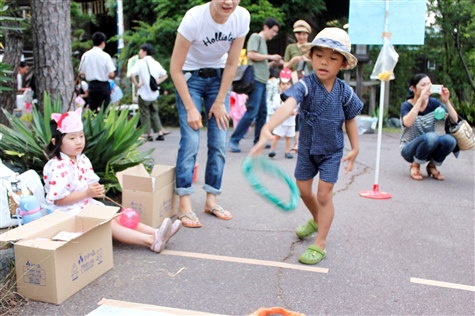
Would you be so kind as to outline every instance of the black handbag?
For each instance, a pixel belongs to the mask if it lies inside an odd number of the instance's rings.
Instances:
[[[149,67],[147,61],[145,61],[147,65],[148,71],[150,76],[149,85],[151,90],[154,91],[158,91],[159,88],[157,83],[154,77],[151,75]]]
[[[232,86],[232,91],[233,91],[239,94],[245,94],[249,95],[253,91],[255,87],[254,80],[254,69],[252,65],[240,65],[237,70]]]
[[[255,87],[254,80],[254,67],[251,65],[239,65],[233,80],[232,87],[232,91],[233,91],[239,94],[245,94],[249,95],[253,91]],[[259,51],[262,38],[260,37],[258,46],[257,51]]]

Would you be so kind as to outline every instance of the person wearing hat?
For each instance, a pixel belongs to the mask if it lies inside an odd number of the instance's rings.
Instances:
[[[290,115],[284,122],[278,126],[273,130],[274,138],[272,142],[268,156],[271,158],[275,157],[276,153],[275,150],[278,142],[281,138],[285,138],[285,152],[284,157],[290,159],[294,158],[291,152],[291,141],[295,136],[295,115]],[[282,93],[292,86],[292,70],[288,68],[285,68],[280,71],[279,78],[279,97],[274,100],[273,108],[273,112],[279,108],[282,104],[280,97],[281,92]]]
[[[282,98],[285,102],[270,119],[269,123],[263,127],[259,141],[250,152],[250,156],[256,156],[260,154],[268,141],[273,138],[271,131],[294,113],[298,104],[301,117],[301,126],[297,162],[294,175],[295,175],[302,199],[312,216],[305,224],[297,227],[296,233],[299,238],[303,239],[317,232],[313,243],[299,258],[300,262],[306,264],[316,264],[326,257],[326,241],[334,215],[333,196],[333,189],[338,177],[340,162],[347,162],[346,171],[350,173],[359,150],[357,127],[355,117],[361,112],[363,104],[354,92],[351,87],[337,77],[340,70],[351,69],[357,65],[357,59],[350,53],[351,45],[350,38],[344,30],[332,27],[323,29],[310,44],[306,44],[314,73],[305,77],[282,94]],[[343,122],[352,148],[343,159],[344,137],[342,129]],[[314,179],[319,173],[318,188],[314,194],[312,187]]]
[[[297,42],[290,44],[286,47],[284,58],[284,68],[291,68],[293,71],[295,81],[312,72],[312,63],[302,49],[304,44],[308,43],[308,38],[311,33],[311,27],[305,20],[297,20],[293,26],[293,32]],[[299,117],[297,113],[295,131],[296,132],[294,144],[291,150],[291,154],[296,154],[298,149],[299,125]]]
[[[296,39],[296,43],[289,44],[286,48],[284,56],[284,68],[290,68],[294,71],[298,71],[302,74],[310,74],[312,70],[312,66],[310,61],[305,53],[302,49],[304,45],[308,43],[308,38],[311,33],[311,27],[305,20],[299,20],[294,23],[293,28],[293,32]],[[298,79],[299,79],[303,76],[300,75]]]

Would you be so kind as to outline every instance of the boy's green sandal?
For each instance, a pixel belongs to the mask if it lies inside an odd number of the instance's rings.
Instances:
[[[321,249],[317,246],[312,244],[299,258],[299,262],[306,264],[312,265],[317,264],[326,257],[326,251]]]
[[[303,239],[318,231],[318,229],[317,225],[313,219],[312,217],[311,219],[309,219],[307,223],[303,225],[298,226],[295,231],[296,235],[301,239]]]

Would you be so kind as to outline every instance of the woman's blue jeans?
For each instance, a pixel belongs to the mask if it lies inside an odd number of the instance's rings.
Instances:
[[[176,194],[180,196],[193,194],[194,190],[192,185],[193,171],[200,143],[200,130],[195,130],[188,125],[187,118],[187,113],[182,100],[177,91],[176,96],[181,136],[176,166]],[[221,194],[221,188],[222,178],[225,162],[227,130],[220,130],[213,115],[211,119],[207,120],[207,136],[208,154],[205,172],[205,182],[203,189],[207,192],[216,195]],[[201,78],[197,74],[193,74],[187,81],[188,89],[194,104],[201,114],[203,104],[206,117],[207,117],[220,89],[221,81],[221,76],[217,76],[209,78]],[[229,114],[229,99],[230,93],[228,92],[225,101],[226,110]]]
[[[261,130],[264,124],[266,123],[267,111],[266,84],[256,81],[254,81],[255,89],[250,93],[248,101],[246,105],[247,109],[244,115],[239,122],[232,135],[231,134],[230,142],[238,144],[240,140],[244,137],[253,121],[255,120],[255,129],[254,144],[258,142]]]
[[[453,136],[448,134],[444,135],[439,135],[434,132],[430,132],[417,137],[405,145],[401,152],[404,159],[410,163],[414,162],[422,164],[428,161],[440,166],[444,160],[454,149],[456,145],[456,140]]]

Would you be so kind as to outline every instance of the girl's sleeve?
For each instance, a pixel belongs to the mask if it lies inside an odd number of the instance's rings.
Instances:
[[[51,202],[62,199],[69,195],[71,192],[72,175],[62,160],[52,160],[45,165],[44,172],[44,177],[46,195],[46,199]]]
[[[89,159],[85,156],[83,156],[84,160],[84,175],[88,184],[98,183],[100,180],[99,176],[94,172],[92,165]]]

